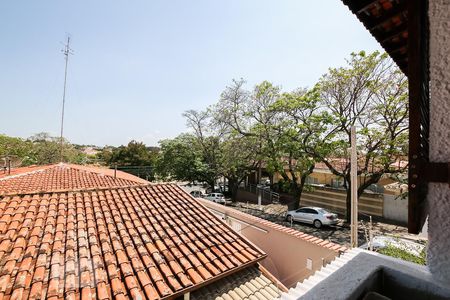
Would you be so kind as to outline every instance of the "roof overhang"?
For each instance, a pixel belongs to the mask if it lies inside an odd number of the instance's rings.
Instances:
[[[428,207],[426,197],[429,182],[441,182],[450,183],[450,163],[434,163],[429,161],[429,153],[430,95],[429,86],[430,82],[429,69],[429,37],[428,0],[341,0],[354,13],[390,56],[408,78],[409,88],[409,143],[408,158],[409,162],[408,171],[408,232],[413,233],[420,233],[428,212]]]
[[[408,68],[408,12],[406,0],[342,0],[347,7],[353,12],[366,28],[375,38],[406,75]]]

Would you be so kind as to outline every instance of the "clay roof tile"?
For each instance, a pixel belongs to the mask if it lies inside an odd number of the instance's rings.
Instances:
[[[231,274],[264,258],[265,254],[247,240],[236,233],[195,199],[191,198],[178,186],[166,184],[134,184],[130,186],[104,187],[76,190],[51,190],[47,192],[30,192],[23,194],[0,196],[0,293],[6,297],[55,298],[81,299],[87,297],[126,299],[136,297],[144,299],[173,298],[195,289],[226,274]],[[56,172],[51,167],[42,172]]]

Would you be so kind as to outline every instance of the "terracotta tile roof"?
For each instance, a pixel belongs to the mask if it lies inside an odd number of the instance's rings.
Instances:
[[[0,196],[0,299],[42,298],[51,299],[108,299],[112,297],[118,299],[134,298],[147,299],[172,298],[250,266],[266,257],[264,253],[217,218],[205,207],[177,186],[159,184],[99,189]]]
[[[245,300],[249,299],[253,300],[257,299],[263,300],[267,299],[268,300],[279,298],[284,290],[277,287],[274,282],[263,274],[257,266],[253,266],[235,273],[207,286],[192,293],[190,298],[193,300],[199,300],[203,299],[214,300]]]
[[[44,192],[68,190],[91,188],[113,187],[135,185],[141,183],[149,183],[140,178],[124,172],[116,171],[116,177],[114,177],[114,170],[104,168],[83,166],[71,164],[56,164],[44,166],[20,168],[12,171],[14,175],[0,177],[0,195],[5,194],[27,193],[34,192]]]
[[[329,162],[337,171],[342,172],[348,167],[349,161],[347,158],[332,158],[328,160]],[[402,170],[406,168],[408,164],[408,162],[404,160],[397,160],[396,162],[389,164],[392,169]],[[321,162],[317,162],[315,165],[315,170],[329,170],[328,166],[325,163]],[[370,172],[376,171],[380,169],[380,165],[378,164],[373,163],[368,165],[368,168]],[[365,167],[365,163],[364,158],[360,157],[359,161],[358,162],[358,169],[362,169]]]
[[[31,166],[12,168],[8,173],[7,168],[6,168],[2,166],[0,169],[0,178],[3,178],[9,176],[21,174],[31,172],[40,169],[48,167],[48,166],[31,165]]]

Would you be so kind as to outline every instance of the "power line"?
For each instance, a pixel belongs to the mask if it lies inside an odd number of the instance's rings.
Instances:
[[[73,51],[70,47],[70,36],[67,37],[67,42],[64,46],[64,49],[60,50],[62,51],[64,56],[65,56],[65,63],[64,84],[63,91],[62,104],[61,123],[60,142],[60,160],[62,163],[63,159],[63,136],[64,122],[65,102],[66,87],[67,79],[67,71],[69,54],[73,54]]]

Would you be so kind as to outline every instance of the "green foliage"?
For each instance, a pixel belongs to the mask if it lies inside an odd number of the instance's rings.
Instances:
[[[330,69],[319,81],[317,88],[320,94],[321,101],[329,114],[331,122],[329,130],[332,134],[325,141],[325,147],[331,151],[324,154],[315,152],[315,156],[326,164],[334,175],[342,177],[347,188],[347,210],[350,204],[350,164],[348,163],[342,168],[338,168],[326,160],[334,157],[338,158],[347,157],[347,149],[350,143],[350,128],[355,125],[357,132],[357,145],[359,158],[358,173],[361,179],[357,194],[361,195],[366,188],[378,182],[385,174],[389,174],[405,172],[404,169],[393,168],[392,164],[400,160],[404,160],[407,155],[408,147],[408,93],[407,80],[395,64],[387,55],[376,52],[368,54],[363,51],[359,53],[352,53],[345,67],[335,68]]]
[[[148,149],[144,143],[132,140],[126,146],[122,146],[115,148],[109,148],[105,147],[100,153],[99,156],[107,165],[111,166],[115,164],[122,166],[143,166],[154,165],[156,158],[156,150],[152,150]]]
[[[0,157],[3,158],[8,157],[13,160],[14,164],[28,165],[32,163],[32,156],[31,158],[33,144],[29,141],[24,140],[20,138],[5,136],[7,135],[0,135]]]
[[[251,140],[253,146],[252,156],[253,162],[263,161],[268,172],[273,174],[278,173],[283,177],[283,183],[278,184],[278,189],[289,193],[298,199],[302,192],[306,177],[313,171],[316,161],[311,152],[325,154],[327,150],[323,147],[322,136],[331,121],[330,115],[321,109],[319,93],[316,87],[310,90],[301,89],[288,93],[282,93],[280,88],[267,81],[263,82],[255,87],[252,91],[248,91],[243,88],[244,80],[235,81],[222,93],[220,100],[213,108],[215,118],[218,124],[232,132],[242,140]],[[242,147],[237,148],[242,151]],[[298,206],[297,202],[294,206]]]
[[[160,177],[164,179],[171,179],[183,181],[190,181],[211,182],[211,178],[214,178],[214,171],[210,169],[206,162],[204,160],[200,146],[194,135],[188,134],[183,134],[175,138],[160,141],[160,153],[157,160],[157,172]]]
[[[312,173],[317,162],[325,163],[333,174],[342,178],[347,189],[347,206],[350,202],[350,163],[339,168],[332,164],[334,158],[341,159],[348,156],[351,125],[357,128],[357,144],[360,164],[357,169],[362,182],[358,188],[359,195],[370,185],[378,182],[385,174],[394,175],[406,170],[392,168],[392,164],[407,157],[408,147],[408,107],[407,80],[386,53],[360,51],[350,55],[345,66],[328,70],[311,89],[300,89],[284,93],[280,87],[268,81],[264,81],[247,91],[244,79],[234,81],[221,93],[219,102],[204,111],[189,110],[184,113],[190,133],[181,135],[173,139],[160,141],[161,150],[147,148],[143,143],[132,141],[126,146],[105,148],[96,156],[107,165],[136,166],[155,166],[157,175],[164,179],[169,179],[206,182],[212,186],[221,175],[228,179],[232,193],[251,171],[262,164],[269,173],[282,175],[278,190],[287,192],[299,199],[304,188],[307,176]],[[25,140],[0,135],[0,156],[10,155],[17,158],[22,165],[53,163],[59,161],[59,139],[42,133]],[[64,140],[63,147],[64,161],[80,163],[87,162],[87,157],[78,149]]]
[[[60,139],[49,135],[48,133],[39,133],[27,139],[23,139],[4,135],[0,135],[0,157],[4,158],[8,157],[12,162],[13,166],[41,165],[55,163],[59,162],[61,159],[61,146]],[[85,164],[87,159],[86,155],[65,140],[64,139],[62,145],[63,161],[73,163]]]
[[[126,146],[112,147],[105,147],[97,154],[97,158],[105,164],[110,167],[116,166],[120,169],[149,180],[155,179],[155,170],[157,162],[158,154],[159,149],[152,147],[147,147],[144,143],[131,140]],[[140,167],[146,167],[144,168],[138,168]]]
[[[426,265],[426,252],[425,248],[421,251],[419,256],[413,254],[403,249],[401,249],[392,245],[388,245],[388,246],[379,250],[378,252],[385,255],[397,258],[422,265]]]

